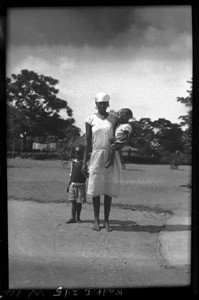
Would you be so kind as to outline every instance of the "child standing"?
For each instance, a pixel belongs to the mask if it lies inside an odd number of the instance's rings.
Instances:
[[[132,126],[131,124],[134,120],[132,111],[128,108],[122,108],[124,109],[120,109],[117,113],[118,118],[115,131],[115,135],[113,140],[111,144],[111,147],[108,160],[107,161],[105,164],[105,167],[108,168],[112,165],[113,165],[114,161],[115,151],[119,151],[127,144],[129,136],[132,131]]]
[[[87,174],[83,175],[81,171],[82,167],[83,161],[84,148],[79,146],[75,148],[75,155],[76,159],[72,161],[71,168],[70,176],[70,180],[69,184],[67,188],[67,192],[69,193],[69,200],[71,203],[71,216],[70,220],[65,223],[71,223],[76,223],[74,222],[80,223],[82,222],[80,218],[81,211],[82,207],[82,203],[86,203],[86,178]]]

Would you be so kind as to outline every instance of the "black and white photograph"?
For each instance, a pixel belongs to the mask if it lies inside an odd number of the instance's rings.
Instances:
[[[9,289],[53,289],[58,295],[69,289],[121,289],[171,287],[188,287],[191,283],[192,163],[192,127],[193,49],[192,6],[188,5],[119,6],[11,7],[7,9],[6,30],[6,59],[7,189],[8,243]]]

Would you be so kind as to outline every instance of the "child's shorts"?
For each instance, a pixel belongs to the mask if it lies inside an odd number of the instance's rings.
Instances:
[[[86,201],[86,186],[85,184],[81,185],[76,185],[73,183],[71,183],[69,187],[69,200],[70,202],[75,201],[77,201],[77,203],[85,203]]]

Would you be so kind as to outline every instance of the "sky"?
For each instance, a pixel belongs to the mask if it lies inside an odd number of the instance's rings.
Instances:
[[[59,97],[67,101],[72,109],[76,127],[78,126],[84,134],[86,117],[96,112],[94,105],[94,95],[99,92],[107,92],[110,97],[110,109],[117,110],[126,107],[131,109],[136,120],[143,118],[149,118],[153,121],[163,117],[173,123],[180,123],[179,116],[187,114],[187,108],[175,99],[179,97],[186,97],[190,88],[188,81],[192,79],[192,29],[191,6],[177,6],[148,6],[74,7],[51,8],[47,7],[41,8],[10,8],[7,12],[7,53],[6,74],[9,78],[11,74],[19,74],[22,69],[26,69],[58,79]],[[65,119],[67,115],[63,110],[60,115]]]

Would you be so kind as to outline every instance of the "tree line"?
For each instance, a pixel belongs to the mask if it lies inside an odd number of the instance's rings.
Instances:
[[[81,129],[74,125],[75,121],[73,117],[73,112],[67,101],[58,97],[59,91],[57,87],[59,81],[49,76],[39,75],[36,72],[25,69],[18,74],[12,74],[11,77],[6,79],[6,87],[7,99],[6,103],[7,109],[7,144],[9,149],[13,146],[23,152],[30,150],[33,141],[38,140],[42,142],[50,139],[52,141],[64,140],[66,143],[72,139],[73,140],[80,136]],[[178,117],[182,120],[179,125],[163,118],[153,121],[149,118],[142,118],[134,122],[133,130],[130,136],[128,145],[139,150],[141,156],[156,157],[162,159],[179,150],[186,157],[191,157],[192,128],[192,81],[187,81],[191,86],[190,90],[187,91],[188,97],[178,97],[175,99],[187,107],[188,111],[186,115]],[[65,110],[67,114],[67,119],[63,119],[58,112]]]

